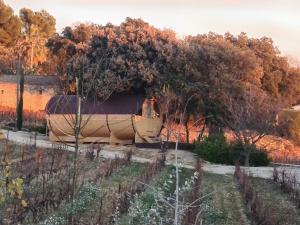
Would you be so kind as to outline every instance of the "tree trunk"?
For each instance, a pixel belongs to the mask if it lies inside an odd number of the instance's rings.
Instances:
[[[202,138],[206,127],[207,119],[205,118],[203,126],[200,133],[199,134],[197,138],[197,141],[200,141]]]
[[[76,77],[77,95],[77,112],[75,116],[75,144],[74,163],[74,169],[73,173],[72,194],[72,198],[73,200],[76,191],[77,173],[78,154],[79,148],[79,143],[81,124],[81,98],[79,94],[78,87],[78,80]]]
[[[17,130],[21,130],[23,125],[23,102],[24,84],[24,76],[23,72],[19,69],[19,73],[20,77],[18,87],[19,87],[17,91],[18,91],[17,97],[18,97],[17,107],[16,111],[17,109],[16,115],[17,113],[17,119],[16,124]]]
[[[184,123],[186,134],[186,143],[189,143],[189,138],[190,134],[188,125],[189,117],[191,116],[188,115],[185,121],[185,125]]]
[[[244,146],[243,149],[244,147],[245,157],[245,167],[249,167],[250,165],[250,160],[251,148],[248,147],[250,146]]]
[[[215,124],[210,122],[208,122],[209,134],[209,136],[219,136],[224,134],[223,129]]]
[[[31,47],[30,60],[30,69],[34,68],[33,67],[33,59],[34,55],[33,57],[34,52],[34,48],[33,41],[31,43]]]
[[[175,148],[175,160],[176,178],[175,196],[175,206],[174,225],[178,225],[179,223],[179,190],[179,173],[178,156],[178,145],[180,133],[180,126],[179,128],[176,139]]]

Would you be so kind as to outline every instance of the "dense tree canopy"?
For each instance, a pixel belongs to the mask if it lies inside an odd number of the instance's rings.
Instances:
[[[68,72],[64,69],[60,68],[67,76],[68,80],[73,81],[75,76],[83,72],[77,70],[83,66],[77,64],[78,57],[85,57],[86,69],[83,77],[85,85],[93,85],[94,92],[100,93],[104,86],[110,86],[115,88],[115,91],[124,91],[129,89],[152,91],[160,85],[160,79],[167,73],[172,59],[176,56],[179,41],[176,38],[175,33],[167,30],[162,31],[153,27],[141,20],[128,19],[118,27],[111,24],[105,26],[85,25],[80,25],[74,28],[66,28],[61,36],[56,37],[49,40],[48,45],[52,52],[60,58],[62,57],[68,60],[73,57],[69,62],[68,67]]]
[[[65,27],[61,35],[56,35],[49,39],[46,45],[50,51],[52,55],[52,59],[54,64],[56,65],[58,74],[64,79],[66,78],[66,65],[69,60],[77,55],[81,54],[81,55],[87,51],[88,44],[93,36],[95,35],[97,30],[97,26],[93,24],[78,24],[74,28],[70,27]]]
[[[46,62],[49,57],[48,55],[48,51],[45,45],[48,39],[54,35],[55,31],[55,26],[56,22],[54,17],[44,10],[34,12],[30,9],[22,8],[20,11],[20,18],[22,22],[23,26],[23,36],[22,45],[24,49],[22,53],[24,57],[24,61],[27,69],[32,70],[38,72],[39,68],[34,68],[41,65]]]
[[[56,58],[58,63],[59,73],[66,81],[66,88],[73,90],[75,77],[83,81],[81,89],[94,93],[99,96],[108,92],[119,92],[132,90],[145,92],[149,95],[161,95],[166,87],[179,96],[183,103],[193,94],[193,98],[187,112],[187,119],[200,113],[208,118],[208,123],[220,125],[225,114],[230,117],[226,106],[236,101],[241,106],[247,102],[247,93],[251,90],[255,90],[258,97],[267,96],[271,105],[273,100],[284,101],[288,104],[296,104],[299,100],[298,90],[299,82],[299,69],[294,69],[287,63],[287,59],[282,57],[270,38],[263,37],[259,39],[247,37],[245,33],[235,36],[229,34],[221,35],[210,33],[205,35],[189,36],[183,40],[177,38],[175,33],[169,30],[160,30],[139,19],[127,18],[125,22],[117,26],[110,24],[103,26],[91,24],[81,24],[74,27],[66,27],[62,34],[49,39],[47,45],[51,52]]]
[[[201,88],[202,93],[210,98],[221,97],[216,95],[224,93],[217,91],[227,87],[231,90],[239,89],[243,85],[255,85],[273,97],[279,98],[283,97],[290,104],[295,104],[298,100],[295,94],[289,93],[292,83],[288,82],[289,76],[298,77],[298,72],[290,67],[286,58],[282,57],[270,38],[265,37],[258,39],[247,37],[245,33],[235,36],[230,34],[220,35],[213,33],[205,35],[190,36],[183,40],[177,38],[174,32],[167,30],[160,30],[139,19],[137,20],[128,18],[125,22],[118,26],[110,24],[103,26],[81,24],[74,27],[66,27],[62,34],[50,39],[47,45],[53,55],[57,58],[59,73],[65,78],[72,81],[76,75],[76,66],[82,68],[79,64],[74,65],[73,61],[78,62],[78,57],[85,58],[79,61],[85,62],[84,78],[85,84],[92,85],[95,92],[100,91],[104,84],[113,86],[117,92],[132,89],[144,89],[151,92],[159,90],[167,83],[171,83],[175,90],[182,90],[183,86],[190,93]],[[229,94],[235,94],[230,90]],[[90,82],[90,78],[95,82]]]
[[[34,31],[34,26],[36,29],[36,31],[40,37],[48,38],[52,36],[56,32],[55,28],[56,22],[55,18],[46,11],[44,10],[34,12],[31,9],[23,8],[20,10],[20,18],[22,21],[25,32],[28,36],[33,35]]]
[[[17,40],[21,33],[21,23],[20,19],[16,16],[14,14],[13,10],[8,6],[1,0],[0,1],[0,45],[3,45],[7,47],[10,47],[15,44]]]
[[[14,14],[13,10],[2,1],[0,1],[0,52],[1,56],[0,61],[0,72],[7,73],[12,73],[16,71],[16,61],[19,57],[21,61],[26,73],[33,73],[37,74],[46,73],[54,73],[49,66],[50,56],[46,47],[45,44],[50,37],[54,35],[55,31],[55,18],[44,10],[35,12],[29,9],[24,8],[20,10],[19,17]]]
[[[244,106],[254,106],[261,102],[276,105],[283,102],[286,106],[300,103],[300,69],[292,67],[275,46],[271,38],[250,38],[244,32],[236,36],[229,33],[222,35],[211,33],[187,37],[183,39],[177,37],[173,31],[157,29],[140,19],[127,18],[124,22],[119,25],[107,24],[103,26],[94,24],[78,24],[72,27],[66,27],[61,34],[55,34],[55,18],[43,10],[35,12],[25,8],[21,9],[19,16],[15,16],[12,9],[0,1],[0,72],[15,72],[14,65],[17,55],[21,53],[24,60],[24,66],[29,72],[50,74],[57,73],[65,83],[66,92],[75,92],[74,85],[76,76],[80,81],[80,90],[85,94],[90,93],[100,97],[108,93],[128,91],[143,92],[147,95],[160,97],[170,92],[182,103],[188,102],[185,123],[192,118],[205,117],[205,122],[212,128],[216,127],[228,126],[228,121],[237,122],[234,108],[246,109]],[[249,127],[253,118],[249,118]],[[249,107],[252,111],[256,107]]]

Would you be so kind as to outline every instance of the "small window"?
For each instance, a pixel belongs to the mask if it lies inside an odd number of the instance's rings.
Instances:
[[[1,90],[1,94],[4,94],[4,90]]]

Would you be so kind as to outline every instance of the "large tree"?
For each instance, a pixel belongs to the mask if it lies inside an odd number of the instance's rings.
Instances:
[[[266,135],[271,134],[275,134],[276,128],[276,116],[278,109],[279,104],[274,99],[269,96],[263,91],[259,89],[252,86],[246,86],[240,94],[240,98],[233,100],[227,102],[226,112],[227,116],[223,118],[223,122],[233,133],[236,139],[241,145],[243,147],[245,158],[245,166],[249,166],[250,155],[256,144]]]
[[[21,23],[20,19],[16,16],[14,14],[13,10],[1,0],[0,1],[0,73],[15,73],[15,67],[16,55],[14,51],[14,47],[21,34]]]
[[[184,122],[185,126],[191,120],[195,122],[204,118],[212,133],[221,132],[223,127],[229,127],[224,121],[229,121],[232,116],[229,106],[233,102],[239,102],[239,106],[248,105],[255,106],[256,103],[249,98],[242,97],[248,89],[257,90],[257,96],[266,95],[273,101],[289,93],[285,90],[293,87],[291,80],[297,81],[297,71],[291,69],[284,58],[280,56],[271,39],[267,38],[255,39],[248,38],[245,33],[235,36],[230,34],[220,35],[213,33],[188,37],[183,40],[177,38],[174,32],[167,30],[160,30],[139,19],[127,18],[125,22],[117,26],[110,24],[104,26],[90,25],[79,25],[75,27],[66,27],[63,33],[50,39],[47,45],[60,64],[60,73],[65,80],[67,89],[74,92],[74,82],[76,77],[80,80],[80,89],[100,96],[105,92],[142,91],[149,95],[156,95],[163,99],[164,89],[176,96],[176,101],[180,101],[181,106],[186,106]],[[296,96],[298,91],[294,93],[288,96]],[[173,111],[178,109],[174,107]]]
[[[236,100],[240,98],[242,92],[245,86],[261,87],[262,70],[258,63],[255,54],[251,51],[247,49],[241,49],[225,39],[220,35],[210,33],[207,35],[200,35],[193,37],[187,37],[188,42],[193,56],[192,61],[194,61],[192,68],[197,71],[199,81],[197,82],[202,84],[202,87],[199,87],[201,94],[199,105],[199,112],[205,117],[205,121],[210,129],[210,134],[222,132],[222,126],[225,126],[222,122],[223,118],[227,116],[226,109],[228,101]]]
[[[77,56],[86,53],[88,45],[92,37],[96,34],[98,26],[93,24],[80,24],[73,27],[65,27],[61,35],[56,35],[52,37],[48,40],[46,44],[52,56],[52,60],[56,67],[57,72],[60,77],[64,80],[66,79],[66,69],[68,61]]]
[[[44,10],[39,11],[35,12],[29,9],[24,8],[20,10],[20,18],[21,18],[24,30],[23,33],[24,37],[22,40],[22,44],[24,51],[23,53],[26,66],[27,69],[33,70],[35,65],[37,66],[47,61],[48,55],[47,49],[45,46],[47,39],[53,36],[55,32],[55,26],[56,22],[54,17]]]
[[[92,33],[92,38],[80,29],[66,28],[62,35],[49,40],[48,46],[55,55],[59,57],[63,56],[65,60],[69,62],[67,68],[61,68],[61,73],[66,75],[66,79],[71,83],[75,81],[75,76],[79,74],[75,72],[83,66],[75,63],[79,57],[85,57],[85,60],[81,60],[87,69],[82,78],[85,89],[93,88],[95,93],[100,95],[104,87],[113,87],[114,91],[118,92],[131,90],[144,91],[149,94],[155,92],[156,88],[160,86],[160,79],[164,74],[168,73],[168,68],[172,59],[178,50],[178,41],[174,32],[167,30],[160,30],[139,19],[135,19],[127,18],[126,21],[119,26],[108,24],[104,26],[97,26]]]
[[[0,1],[0,45],[5,45],[3,46],[9,47],[13,46],[16,42],[21,33],[21,23],[20,19],[16,16],[14,14],[13,10],[1,0]]]
[[[13,49],[12,48],[8,48],[0,45],[0,74],[14,74],[16,73],[16,69],[15,64],[17,58],[15,53]]]
[[[262,83],[262,89],[266,92],[273,97],[278,99],[282,97],[286,100],[288,104],[295,104],[297,101],[297,97],[292,94],[289,96],[288,91],[293,92],[294,87],[286,85],[290,82],[286,82],[292,77],[295,78],[295,74],[296,70],[289,65],[287,58],[282,56],[279,50],[275,47],[272,39],[267,37],[257,38],[250,38],[244,33],[242,33],[236,37],[228,33],[224,37],[235,45],[243,49],[248,49],[254,52],[257,58],[257,62],[258,62],[262,69],[263,75],[261,79]],[[296,77],[294,86],[300,85],[300,84]]]
[[[280,92],[285,101],[289,104],[300,104],[300,67],[296,68],[290,68],[288,74],[282,78],[282,80],[280,84]]]
[[[20,17],[23,23],[23,26],[25,30],[25,34],[30,35],[28,36],[32,35],[33,29],[35,26],[40,37],[50,38],[55,32],[55,28],[56,22],[55,18],[46,11],[44,10],[34,12],[31,9],[23,8],[20,11]]]

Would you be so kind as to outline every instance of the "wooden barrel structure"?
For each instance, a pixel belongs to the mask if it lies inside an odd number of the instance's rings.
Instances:
[[[121,95],[114,95],[105,101],[101,101],[94,99],[83,100],[81,106],[80,132],[79,139],[81,143],[89,143],[94,142],[101,143],[122,144],[143,143],[157,143],[163,123],[158,104],[154,99],[147,99],[141,95],[123,94]],[[47,104],[45,109],[46,113],[47,124],[49,131],[50,140],[54,142],[74,142],[75,138],[74,134],[75,130],[77,106],[77,97],[73,95],[58,95],[51,98]]]

